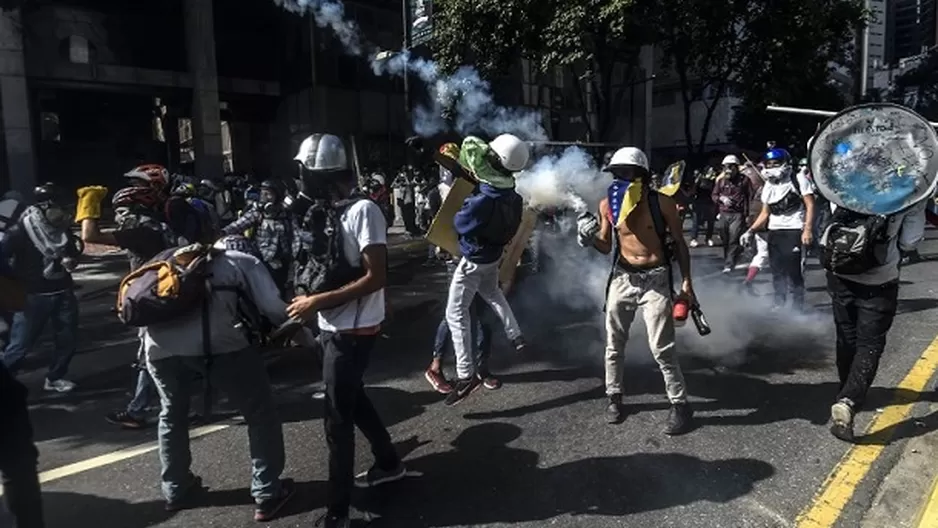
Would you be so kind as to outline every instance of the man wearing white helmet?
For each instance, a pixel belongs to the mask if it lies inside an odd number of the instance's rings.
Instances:
[[[683,280],[678,299],[689,304],[695,303],[690,271],[689,251],[682,234],[682,223],[673,198],[655,192],[650,188],[647,157],[638,148],[626,147],[616,152],[604,170],[615,177],[606,197],[599,203],[599,218],[585,212],[578,220],[578,241],[583,247],[591,246],[605,254],[615,252],[606,295],[606,334],[605,379],[608,402],[606,418],[609,423],[619,423],[622,418],[622,393],[623,357],[631,326],[638,308],[642,307],[649,345],[662,373],[671,408],[664,432],[670,435],[686,433],[691,427],[692,411],[687,401],[684,378],[675,351],[675,326],[672,312],[671,255],[676,256]],[[669,248],[668,238],[674,241]]]
[[[341,139],[331,134],[314,134],[304,140],[295,159],[300,167],[297,182],[299,195],[292,206],[298,219],[294,239],[295,286],[298,294],[286,311],[293,318],[318,322],[323,353],[323,379],[326,387],[324,424],[329,452],[329,476],[327,490],[327,513],[323,520],[325,528],[343,528],[349,525],[349,510],[353,486],[370,487],[404,478],[406,472],[389,434],[364,389],[363,376],[385,317],[385,289],[387,278],[386,218],[377,204],[361,196],[353,196],[357,183]],[[376,459],[372,469],[354,477],[356,425],[368,440]]]
[[[466,137],[459,152],[459,161],[479,182],[453,220],[462,256],[453,274],[448,297],[446,315],[457,360],[457,380],[445,401],[446,405],[455,405],[479,388],[482,384],[473,352],[470,306],[477,294],[490,306],[501,321],[513,346],[519,351],[524,349],[525,343],[519,326],[498,282],[499,264],[505,247],[512,239],[520,226],[523,208],[522,199],[515,190],[514,174],[526,167],[530,155],[528,145],[513,135],[502,134],[488,144],[476,137]]]
[[[719,229],[724,251],[724,264],[723,273],[731,273],[743,251],[739,241],[745,229],[752,193],[751,181],[739,169],[739,159],[734,155],[728,155],[722,161],[723,173],[716,183],[713,192],[713,202],[717,205],[719,213]]]

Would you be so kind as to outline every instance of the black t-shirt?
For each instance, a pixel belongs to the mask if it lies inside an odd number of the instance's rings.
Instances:
[[[133,227],[117,230],[113,234],[119,246],[128,252],[130,260],[131,269],[135,270],[152,258],[158,253],[167,248],[166,237],[158,227],[144,224]]]

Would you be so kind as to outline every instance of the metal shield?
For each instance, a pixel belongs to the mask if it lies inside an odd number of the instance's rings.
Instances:
[[[934,194],[938,169],[938,136],[928,121],[917,113],[903,106],[887,103],[869,103],[848,108],[827,120],[821,127],[810,143],[809,162],[819,192],[838,206],[859,213],[885,215],[896,213]]]

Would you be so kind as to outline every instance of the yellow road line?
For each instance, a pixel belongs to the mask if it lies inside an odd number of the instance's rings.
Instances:
[[[938,528],[938,479],[936,479],[932,487],[931,493],[919,518],[918,528]]]
[[[895,433],[898,425],[907,418],[922,391],[938,368],[938,336],[928,347],[896,389],[894,399],[884,411],[873,419],[860,441],[865,443],[852,446],[830,474],[813,500],[799,515],[796,521],[797,528],[828,528],[834,526],[859,485]]]
[[[45,483],[81,473],[125,460],[154,451],[158,449],[158,441],[126,448],[43,472],[39,474],[40,483]],[[230,428],[232,424],[226,424],[207,425],[190,430],[190,440]],[[0,489],[0,495],[2,495],[2,489]]]

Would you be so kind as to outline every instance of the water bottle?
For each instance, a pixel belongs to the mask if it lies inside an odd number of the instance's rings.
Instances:
[[[691,310],[691,316],[694,323],[697,328],[698,332],[701,336],[705,336],[711,333],[712,330],[698,304],[694,304]]]

